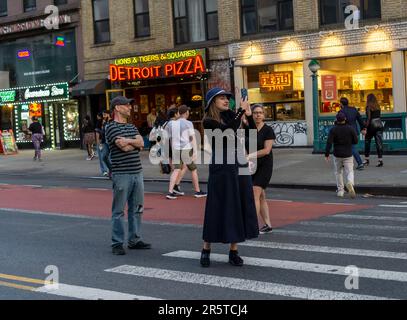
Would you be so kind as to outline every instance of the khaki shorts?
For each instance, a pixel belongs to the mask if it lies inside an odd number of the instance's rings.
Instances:
[[[185,164],[190,171],[198,170],[196,164],[192,161],[193,151],[192,149],[188,149],[186,150],[173,150],[172,155],[172,160],[174,165],[174,169],[178,169],[181,170],[184,164]]]

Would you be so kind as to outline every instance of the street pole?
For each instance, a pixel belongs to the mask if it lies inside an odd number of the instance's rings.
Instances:
[[[318,107],[319,103],[318,102],[318,77],[316,73],[314,73],[310,76],[312,77],[313,99],[313,130],[314,134],[313,145],[313,152],[316,153],[318,148],[319,140],[318,135],[319,137],[318,127],[319,129],[318,122],[318,113],[319,115]]]
[[[319,139],[318,121],[319,117],[319,108],[318,85],[318,77],[317,73],[320,68],[320,63],[316,60],[312,60],[309,64],[309,68],[312,73],[311,78],[312,78],[312,82],[313,110],[313,153],[316,153],[318,151]]]

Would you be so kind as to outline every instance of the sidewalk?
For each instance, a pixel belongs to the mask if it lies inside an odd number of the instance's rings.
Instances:
[[[270,184],[273,187],[330,190],[336,190],[336,185],[332,165],[326,163],[323,154],[312,154],[312,149],[308,148],[282,149],[275,148],[273,152],[274,156],[274,172]],[[97,158],[91,161],[86,161],[86,151],[76,149],[66,149],[68,150],[43,151],[43,162],[36,162],[32,160],[34,150],[21,150],[18,155],[5,156],[0,154],[0,174],[27,175],[58,176],[83,177],[100,177],[99,162]],[[374,154],[371,158],[371,165],[362,171],[355,171],[356,192],[382,195],[407,196],[407,155],[384,155],[384,168],[375,168],[377,158]],[[168,181],[169,176],[160,174],[159,167],[151,164],[148,159],[148,151],[143,151],[142,159],[145,181]],[[208,174],[208,166],[198,165],[200,181],[203,183],[207,182]],[[191,176],[187,172],[184,181],[190,181]]]

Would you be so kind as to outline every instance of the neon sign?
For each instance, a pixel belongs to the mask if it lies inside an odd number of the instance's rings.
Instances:
[[[163,64],[140,67],[126,66],[110,65],[110,79],[112,82],[117,81],[129,81],[142,80],[166,77],[176,77],[189,75],[193,75],[206,72],[204,60],[201,55],[197,55],[197,56],[174,62]]]
[[[17,53],[18,60],[19,59],[27,59],[31,57],[31,52],[28,50],[19,50]]]
[[[11,89],[0,89],[0,105],[10,103],[14,105],[23,105],[35,103],[51,102],[56,101],[64,101],[69,100],[69,87],[68,83],[57,83],[55,84],[43,85],[39,86],[21,87]]]
[[[286,72],[273,72],[269,73],[267,72],[263,72],[259,73],[260,92],[266,92],[285,91],[289,91],[293,90],[293,71],[288,71]]]
[[[56,42],[56,44],[54,45],[61,47],[65,47],[65,37],[59,36],[58,35]]]
[[[14,102],[16,97],[16,91],[14,90],[10,90],[12,91],[0,91],[0,103],[7,103]]]

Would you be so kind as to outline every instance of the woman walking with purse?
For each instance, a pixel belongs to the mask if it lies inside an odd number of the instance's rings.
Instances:
[[[375,167],[383,167],[383,129],[383,125],[380,117],[381,115],[381,110],[377,99],[374,94],[369,94],[367,97],[367,102],[366,113],[367,117],[366,126],[367,130],[365,138],[365,161],[362,163],[366,166],[368,166],[370,162],[369,158],[370,154],[371,141],[374,136],[378,158],[378,165]]]

